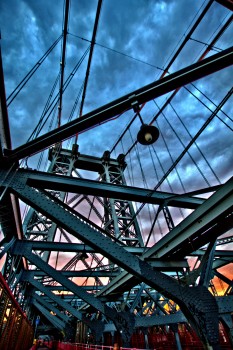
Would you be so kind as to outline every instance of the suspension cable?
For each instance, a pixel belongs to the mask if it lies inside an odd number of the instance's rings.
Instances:
[[[29,137],[27,141],[28,142],[33,139],[34,139],[38,136],[41,131],[41,129],[40,127],[42,123],[47,111],[51,100],[57,85],[59,80],[60,75],[60,71],[55,81],[48,98],[46,102],[45,106],[39,121],[37,125]]]
[[[69,0],[65,0],[65,12],[64,21],[63,36],[62,51],[62,55],[60,65],[60,82],[59,97],[58,116],[58,127],[60,127],[61,123],[61,117],[62,105],[63,89],[64,73],[65,67],[66,49],[67,35],[68,31],[68,27],[69,7]]]
[[[85,58],[89,50],[89,47],[88,47],[81,58],[75,66],[69,75],[65,82],[63,86],[63,93],[64,93],[77,71],[81,64]],[[41,130],[42,129],[53,111],[57,104],[59,100],[59,93],[57,93],[53,100],[50,104],[45,112],[45,113],[49,113],[41,126]],[[49,111],[50,109],[50,112]]]
[[[171,166],[160,180],[156,186],[149,192],[147,196],[150,197],[152,196],[154,192],[158,189],[171,172],[176,166],[186,153],[191,146],[209,124],[219,111],[222,107],[227,101],[233,93],[233,88],[231,88],[231,89],[226,95],[215,110],[211,115],[206,121],[196,134],[185,148],[177,159],[173,162],[172,166]],[[142,203],[133,217],[129,224],[130,226],[132,222],[135,218],[140,212],[142,210],[146,203]]]
[[[211,108],[210,108],[201,100],[190,90],[186,87],[184,88],[194,97],[204,106],[211,112],[213,112]],[[233,131],[233,130],[222,118],[217,115],[215,116],[223,123],[232,131]],[[216,104],[215,104],[209,99],[211,103],[212,103],[216,106],[214,107],[217,107]],[[228,118],[232,121],[230,117]]]
[[[177,159],[175,161],[163,177],[156,186],[155,186],[153,191],[157,190],[157,189],[171,172],[176,166],[196,140],[201,134],[209,124],[219,111],[222,107],[227,101],[229,99],[233,92],[233,88],[232,88],[223,99],[215,110],[216,111],[213,111],[211,115],[202,126],[196,134],[188,144]],[[152,193],[151,196],[153,193],[152,191]]]
[[[100,15],[102,3],[102,0],[99,0],[98,2],[96,14],[93,31],[90,48],[89,56],[88,61],[85,78],[83,91],[80,109],[80,116],[82,116],[83,107],[85,99],[87,86],[88,82],[89,75],[90,71],[91,64],[96,37],[98,26]]]
[[[137,58],[115,49],[110,48],[110,47],[104,45],[97,42],[95,42],[95,45],[103,48],[113,52],[129,58],[136,61],[144,64],[157,69],[161,71],[164,71],[164,69],[160,67],[154,65],[150,63]],[[91,43],[91,40],[86,39],[77,35],[70,33],[68,34],[75,37],[76,37],[84,41]]]
[[[7,98],[7,106],[9,106],[19,93],[26,84],[30,79],[43,62],[48,56],[52,51],[61,39],[63,36],[63,34],[58,37],[58,38],[51,46],[46,52],[39,60],[34,66],[27,74],[23,79],[16,87]]]
[[[209,162],[200,148],[196,142],[194,142],[194,143],[196,147],[200,153],[202,157],[203,157],[210,169],[213,174],[217,180],[220,185],[221,183],[221,182],[219,178],[211,166]],[[190,137],[191,139],[192,137],[188,129],[182,120],[179,116],[177,112],[171,103],[170,104],[170,105],[175,114],[183,126]],[[200,169],[198,165],[197,165],[195,161],[195,164],[197,167],[199,171],[202,175],[203,177],[203,174]],[[189,152],[188,153],[189,155]]]
[[[233,15],[232,14],[222,27],[217,33],[211,42],[205,50],[201,55],[197,61],[199,62],[204,59],[204,58],[210,51],[212,47],[223,34],[227,28],[228,28],[231,23],[233,19]],[[177,93],[180,89],[181,88],[177,88],[171,95],[169,98],[161,108],[161,110],[162,112]],[[175,54],[173,58],[169,63],[166,68],[167,73],[169,73],[168,69],[169,69],[172,63],[174,62],[176,54]],[[126,155],[134,148],[137,143],[137,139],[129,149],[126,154]],[[151,119],[150,125],[152,125],[159,115],[159,113],[157,113],[152,120]],[[186,42],[186,37],[181,45],[183,47]],[[210,1],[207,6],[209,9],[208,5],[211,5],[212,1]],[[193,31],[191,30],[189,33],[189,35],[191,35]],[[159,78],[161,79],[164,75],[163,75]],[[199,20],[200,19],[196,20],[199,21]],[[177,49],[179,50],[181,48]],[[182,50],[178,51],[180,52]]]
[[[201,94],[212,104],[216,107],[218,106],[214,103],[214,101],[212,100],[195,85],[192,83],[190,84]],[[233,122],[233,119],[226,113],[224,112],[226,111],[221,110],[222,113],[232,122]],[[206,108],[209,108],[207,107],[209,106],[205,105]],[[196,94],[195,96],[194,94],[195,98],[197,98]]]
[[[163,111],[162,113],[161,113],[164,118],[180,142],[183,146],[184,148],[184,145],[178,134],[176,132],[174,128],[173,128],[171,124],[166,117]],[[164,133],[160,133],[164,143],[169,156],[173,164],[174,161],[168,146],[166,139],[163,134]],[[182,181],[179,173],[177,169],[175,168],[176,173],[182,188],[184,193],[186,192],[184,185]],[[158,109],[159,109],[159,107],[157,103],[153,100]]]

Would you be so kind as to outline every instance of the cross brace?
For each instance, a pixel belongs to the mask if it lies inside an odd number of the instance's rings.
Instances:
[[[144,282],[180,305],[181,309],[190,322],[194,325],[203,341],[213,345],[218,344],[218,308],[214,298],[206,288],[202,286],[196,287],[181,286],[176,281],[162,273],[154,270],[148,263],[131,254],[93,227],[78,218],[75,212],[58,200],[50,198],[47,194],[31,188],[21,179],[15,178],[10,185],[13,191],[17,193],[20,198],[35,209],[44,214],[63,228],[95,249],[95,250],[137,277]],[[95,306],[108,317],[112,319],[112,311],[109,310],[99,302],[95,301]],[[42,266],[38,258],[31,253],[23,252],[32,263],[36,262],[40,268]],[[92,304],[93,302],[90,297],[85,295],[82,290],[82,295],[87,302]],[[66,281],[67,287],[74,291],[74,286],[71,281]],[[56,275],[56,279],[59,281],[60,277]],[[22,254],[22,250],[17,254]],[[77,285],[75,291],[77,293]]]

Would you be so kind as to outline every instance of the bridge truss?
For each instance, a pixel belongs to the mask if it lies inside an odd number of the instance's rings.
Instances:
[[[79,116],[62,124],[63,95],[70,78],[64,81],[70,4],[68,0],[65,3],[61,57],[59,78],[60,84],[56,98],[46,106],[45,114],[38,124],[58,106],[57,124],[53,129],[31,138],[25,143],[12,149],[8,115],[8,108],[13,99],[7,102],[5,94],[3,69],[1,64],[1,127],[0,179],[1,183],[0,214],[2,235],[0,256],[4,261],[2,272],[11,290],[30,320],[35,320],[38,314],[59,330],[69,329],[77,320],[83,322],[95,335],[98,342],[106,331],[119,331],[127,346],[135,329],[146,329],[150,326],[188,324],[194,328],[204,345],[218,349],[219,320],[227,327],[232,342],[233,336],[232,311],[232,275],[229,271],[232,263],[232,225],[233,181],[231,177],[232,157],[220,157],[221,150],[218,135],[221,131],[221,139],[232,137],[230,106],[233,90],[232,86],[224,86],[221,100],[209,107],[207,102],[199,98],[201,92],[195,84],[213,76],[217,79],[232,73],[233,47],[225,47],[217,53],[212,51],[232,24],[232,1],[209,1],[200,14],[158,79],[132,91],[84,114],[83,110],[94,50],[102,3],[98,2],[91,40],[83,58],[88,57],[86,72],[78,97],[82,95],[81,102],[75,101],[74,108],[79,104]],[[195,62],[170,72],[197,29],[208,16],[213,6],[223,7],[227,15],[208,44]],[[147,124],[158,126],[161,136],[155,145],[140,146],[135,138],[144,112],[151,106],[155,112]],[[204,117],[195,120],[188,131],[189,122],[177,113],[177,105],[185,94],[202,105]],[[111,134],[111,122],[116,127],[122,121],[124,128],[114,145],[106,135]],[[208,159],[205,147],[215,147],[217,159]],[[90,140],[92,146],[88,154],[82,150],[82,144]],[[37,170],[29,168],[28,163],[35,164],[35,154],[40,156]],[[42,170],[41,161],[44,153],[48,163],[46,170]],[[96,151],[93,146],[97,141],[102,145]],[[211,139],[206,146],[204,141],[207,137]],[[74,76],[79,62],[70,76]],[[220,281],[221,291],[215,281]],[[226,105],[229,113],[225,112]]]

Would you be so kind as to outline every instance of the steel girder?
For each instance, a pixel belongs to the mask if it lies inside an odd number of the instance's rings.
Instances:
[[[99,299],[95,298],[93,294],[87,292],[72,281],[60,274],[60,272],[56,270],[38,256],[34,254],[28,249],[23,249],[23,241],[18,241],[12,249],[12,253],[15,255],[22,255],[28,259],[32,264],[43,271],[48,275],[61,284],[68,290],[72,292],[80,298],[100,312],[107,317],[113,321],[117,329],[122,330],[123,336],[128,344],[133,331],[134,325],[134,317],[132,314],[124,313],[125,312],[118,313],[113,309],[100,301]],[[69,311],[77,318],[85,323],[89,326],[96,331],[98,324],[94,324],[81,313],[73,308],[68,306],[67,303],[63,302],[64,306]],[[32,285],[36,286],[53,300],[58,302],[58,297],[51,296],[53,293],[47,290],[46,292],[46,287],[37,281],[30,278],[29,280]],[[123,326],[128,325],[125,327]]]
[[[22,276],[22,280],[28,281],[32,286],[36,288],[37,291],[39,291],[49,297],[50,301],[51,300],[60,306],[65,310],[66,310],[70,313],[75,317],[81,320],[84,318],[84,315],[73,307],[68,303],[63,300],[62,298],[57,295],[53,293],[41,283],[29,275],[24,275],[26,276]]]
[[[219,257],[221,258],[222,257],[229,257],[233,258],[233,251],[231,250],[215,250],[215,259]],[[206,250],[202,249],[200,249],[195,251],[190,254],[192,256],[198,256],[200,257],[204,255]]]
[[[174,301],[179,304],[182,310],[188,319],[194,326],[203,340],[210,344],[218,344],[218,322],[217,318],[218,310],[217,305],[214,298],[205,287],[194,287],[182,286],[171,278],[160,272],[154,271],[152,267],[147,263],[134,256],[100,232],[77,217],[76,213],[62,203],[55,199],[50,198],[48,194],[39,191],[29,187],[26,183],[27,179],[22,180],[15,177],[8,184],[15,193],[26,203],[43,213],[73,235],[81,239],[99,252],[129,272]],[[24,252],[30,260],[36,261],[41,267],[41,262],[38,262],[38,257],[34,256],[30,253]],[[108,316],[109,312],[100,304],[99,306],[101,311]],[[66,281],[68,287],[76,290],[77,286],[70,285],[71,281]],[[86,300],[92,303],[92,300],[84,295]],[[23,252],[21,248],[18,254]],[[55,278],[60,280],[59,275]]]
[[[132,108],[132,103],[136,101],[139,105],[151,100],[187,84],[232,65],[233,57],[233,47],[231,47],[207,58],[169,75],[140,89],[134,91],[83,116],[60,127],[43,135],[32,141],[13,150],[5,149],[4,154],[9,160],[13,161],[21,159],[34,154],[56,143],[57,143],[98,124],[110,119],[115,116],[123,112]]]
[[[109,271],[100,269],[98,270],[94,270],[89,269],[91,270],[83,270],[79,271],[69,270],[65,271],[61,270],[56,270],[61,276],[70,277],[114,277],[120,274],[119,273],[118,271]],[[34,276],[41,277],[46,276],[46,274],[44,271],[40,270],[37,270],[33,271]],[[27,247],[26,248],[24,244],[23,248],[24,250],[28,250]],[[28,273],[31,274],[31,269]],[[25,273],[23,274],[27,273],[28,272],[23,272]]]
[[[34,307],[35,306],[49,321],[49,322],[53,324],[55,328],[57,328],[61,330],[65,328],[65,323],[56,316],[54,316],[43,306],[35,300],[33,302]]]
[[[215,276],[216,276],[227,284],[229,284],[227,285],[233,289],[233,280],[231,280],[225,276],[220,273],[221,272],[215,271],[213,272]]]
[[[48,296],[50,300],[54,301],[57,305],[61,306],[64,310],[66,310],[70,313],[75,317],[88,325],[96,335],[101,334],[102,334],[104,326],[102,322],[91,321],[90,319],[86,318],[84,314],[79,311],[68,303],[66,302],[60,297],[51,292],[50,290],[41,283],[32,277],[34,276],[25,275],[25,280],[26,280],[34,287],[39,291],[43,293],[47,296]],[[47,263],[45,262],[40,258],[39,259],[46,265]],[[24,280],[24,277],[22,277],[22,280]]]
[[[49,173],[19,169],[17,173],[17,176],[27,177],[27,184],[33,187],[41,189],[48,189],[57,191],[61,191],[73,193],[80,193],[84,194],[110,198],[115,198],[119,199],[147,203],[162,205],[165,203],[169,206],[182,208],[195,209],[202,204],[206,200],[200,198],[188,196],[187,194],[182,195],[178,194],[149,190],[124,185],[120,185],[78,178],[67,176],[65,177]]]
[[[136,317],[135,320],[135,327],[148,327],[156,325],[165,325],[181,323],[186,323],[187,321],[186,317],[184,315],[181,311],[179,311],[175,313],[174,314],[160,315],[144,317]],[[222,296],[220,297],[215,297],[218,305],[219,311],[219,315],[220,317],[224,317],[224,315],[231,314],[233,311],[233,296],[228,296],[226,297]]]
[[[65,322],[65,323],[69,321],[69,317],[64,313],[57,309],[51,302],[47,302],[43,297],[35,292],[32,297],[32,299],[34,299],[45,307],[49,310],[55,313],[59,318]]]
[[[158,259],[163,259],[169,255],[171,260],[175,254],[171,254],[172,251],[180,253],[178,248],[181,248],[186,246],[185,242],[189,242],[193,249],[199,248],[205,243],[203,242],[205,233],[209,234],[211,231],[211,227],[215,228],[218,218],[225,215],[229,221],[228,226],[224,229],[224,222],[222,218],[220,229],[215,232],[216,237],[222,234],[233,226],[232,217],[230,214],[228,219],[228,213],[232,211],[233,195],[233,177],[227,183],[208,199],[207,199],[205,203],[198,208],[190,215],[165,236],[161,239],[152,247],[145,252],[142,256],[143,259],[149,259],[154,256]],[[124,284],[132,278],[132,275],[127,274],[124,270],[120,275],[98,293],[105,295],[115,291],[119,286]],[[199,244],[198,248],[192,242],[192,236]],[[184,256],[189,253],[187,247],[180,256]],[[211,235],[211,239],[214,239],[213,235]]]
[[[0,153],[0,157],[1,163],[3,160],[3,148],[11,148],[11,139],[9,125],[8,114],[6,100],[5,88],[4,79],[3,68],[2,61],[1,46],[0,48],[0,142],[1,146]]]
[[[21,239],[23,237],[22,232],[20,213],[18,200],[15,196],[8,193],[4,193],[5,189],[4,192],[0,191],[0,217],[1,229],[7,242],[11,241],[13,236]],[[9,125],[8,114],[6,100],[4,78],[2,62],[1,47],[0,48],[0,158],[1,168],[8,168],[9,166],[7,159],[3,155],[3,148],[11,148],[11,139]],[[12,260],[9,256],[9,260],[6,258],[6,263],[4,271],[4,276],[7,281],[9,275],[9,271],[13,270],[13,266],[10,265]],[[21,267],[27,268],[26,264],[25,259],[21,262]],[[11,169],[15,168],[15,164],[11,165]]]

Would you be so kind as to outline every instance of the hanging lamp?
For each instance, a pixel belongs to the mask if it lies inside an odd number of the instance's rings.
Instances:
[[[139,111],[138,109],[137,113],[142,124],[140,129],[137,135],[137,140],[140,144],[145,145],[150,145],[152,144],[158,139],[159,135],[159,129],[156,127],[152,125],[149,125],[144,123]]]

